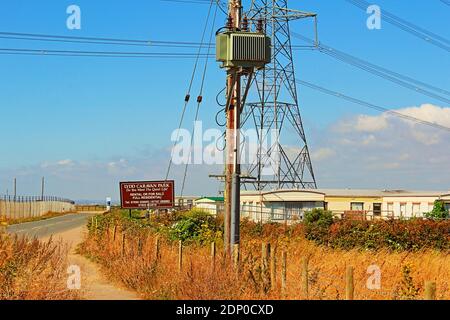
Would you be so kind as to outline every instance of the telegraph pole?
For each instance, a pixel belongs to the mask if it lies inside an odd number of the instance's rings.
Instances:
[[[41,184],[41,201],[45,200],[44,199],[45,182],[45,177],[42,177]]]
[[[224,227],[224,237],[225,251],[230,254],[234,244],[239,243],[240,201],[240,176],[239,145],[240,113],[241,79],[238,68],[230,68],[227,72],[227,95],[232,95],[226,98],[231,102],[226,112],[227,123],[226,126],[227,131],[226,144],[225,190],[224,201],[225,208]],[[229,0],[228,11],[229,9],[229,15],[227,27],[236,30],[240,28],[242,17],[242,5],[241,0]]]
[[[14,178],[13,183],[13,190],[14,200],[16,199],[17,195],[17,180],[18,179]]]

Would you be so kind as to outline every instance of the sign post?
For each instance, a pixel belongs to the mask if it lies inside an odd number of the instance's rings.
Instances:
[[[109,212],[111,211],[111,201],[112,201],[111,197],[107,197],[106,200],[106,211]]]
[[[150,181],[128,182],[121,182],[120,187],[121,207],[124,209],[129,209],[131,214],[131,209],[170,209],[174,207],[175,203],[175,185],[173,180],[168,181]]]

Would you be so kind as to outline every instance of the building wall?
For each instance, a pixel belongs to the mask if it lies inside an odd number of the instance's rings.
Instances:
[[[268,217],[275,212],[277,215],[288,207],[287,212],[295,212],[297,203],[299,208],[304,204],[313,203],[325,203],[328,210],[333,211],[336,215],[340,215],[352,209],[351,203],[363,203],[363,209],[369,216],[373,214],[374,208],[374,204],[381,204],[381,216],[384,217],[408,218],[415,217],[423,217],[424,213],[429,212],[433,209],[435,201],[441,199],[450,210],[450,195],[430,192],[405,195],[406,191],[398,194],[390,194],[385,196],[379,195],[369,196],[371,195],[359,196],[351,195],[352,190],[349,190],[349,195],[327,195],[323,192],[305,191],[295,191],[270,192],[261,194],[244,192],[241,196],[241,203],[243,210],[243,216],[253,217],[257,216],[259,221],[264,216]],[[347,190],[337,190],[340,194]],[[381,192],[373,191],[376,194]],[[362,191],[367,193],[367,190]]]
[[[433,209],[434,203],[439,197],[426,197],[422,196],[408,197],[383,197],[383,211],[392,211],[388,208],[393,207],[393,215],[396,217],[404,217],[408,218],[416,216],[418,217],[422,217],[424,213],[429,212]]]
[[[327,203],[327,209],[337,213],[346,211],[350,211],[352,208],[351,203],[363,203],[363,210],[373,212],[374,203],[382,203],[383,199],[379,197],[347,197],[325,196],[325,200]]]
[[[201,204],[197,204],[196,207],[197,208],[201,209],[211,214],[216,214],[217,209],[217,205],[214,203],[199,203]]]

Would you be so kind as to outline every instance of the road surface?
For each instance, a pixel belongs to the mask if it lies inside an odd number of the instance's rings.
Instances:
[[[102,274],[101,268],[96,264],[83,256],[79,255],[76,251],[77,246],[81,243],[87,230],[86,225],[87,221],[95,214],[89,213],[80,213],[76,214],[70,214],[45,220],[38,221],[9,226],[6,230],[11,234],[23,235],[30,237],[36,237],[43,241],[47,241],[51,238],[55,241],[61,241],[68,246],[69,251],[68,256],[68,264],[80,267],[81,273],[81,287],[83,299],[92,300],[138,300],[139,296],[134,292],[128,290],[113,282]]]
[[[44,238],[61,233],[65,231],[77,228],[85,225],[92,214],[82,213],[77,214],[70,214],[49,219],[26,223],[8,226],[7,231],[12,234],[23,235],[33,238],[35,237],[40,238]]]

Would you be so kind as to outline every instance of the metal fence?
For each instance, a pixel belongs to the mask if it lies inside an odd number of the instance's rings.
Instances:
[[[0,195],[0,219],[12,220],[16,220],[39,217],[49,213],[58,213],[71,212],[75,210],[74,202],[71,200],[54,196],[22,196]]]
[[[43,196],[45,197],[39,196],[20,196],[4,195],[0,195],[0,201],[19,202],[36,202],[40,201],[49,202],[65,202],[74,204],[74,201],[67,199],[59,197],[53,196]]]
[[[291,224],[303,221],[305,215],[310,209],[274,207],[256,206],[246,204],[241,206],[241,218],[257,222],[268,223],[282,223]],[[427,219],[422,214],[411,216],[396,216],[393,211],[356,211],[352,210],[344,211],[335,211],[329,210],[336,219],[345,219],[361,221],[390,220],[400,220],[423,219]],[[223,204],[220,204],[215,207],[200,208],[214,215],[225,213]],[[435,220],[449,220],[447,219],[432,219]]]

